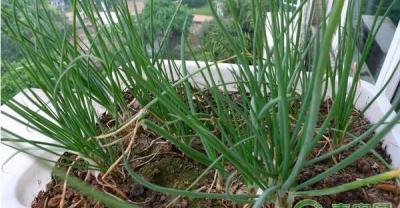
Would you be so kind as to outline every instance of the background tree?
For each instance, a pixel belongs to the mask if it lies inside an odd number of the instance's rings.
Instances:
[[[149,35],[152,31],[154,35],[159,35],[165,33],[169,23],[173,16],[177,5],[176,1],[168,0],[148,0],[142,12],[141,17],[146,30]],[[192,16],[187,6],[188,5],[182,5],[179,10],[172,24],[171,28],[171,32],[175,34],[180,34],[182,31],[185,19],[188,18],[187,23],[185,29],[186,30],[191,26],[192,20]],[[153,18],[150,17],[153,15]]]

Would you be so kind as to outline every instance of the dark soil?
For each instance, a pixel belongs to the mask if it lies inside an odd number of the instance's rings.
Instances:
[[[313,197],[313,199],[319,202],[324,207],[329,207],[333,204],[343,203],[347,204],[366,203],[380,203],[378,202],[392,203],[393,208],[394,207],[400,206],[400,187],[397,185],[395,180],[390,180],[383,183],[327,196],[317,197]],[[378,158],[371,153],[367,154],[352,164],[340,171],[332,175],[313,185],[311,188],[315,190],[331,187],[368,177],[387,171],[388,169]],[[299,183],[303,182],[323,172],[345,158],[361,146],[355,146],[351,149],[343,152],[338,156],[317,163],[309,167],[304,168],[298,178]],[[355,135],[360,135],[368,129],[369,122],[364,118],[360,114],[357,110],[352,111],[353,119],[349,129],[350,132]],[[313,151],[310,158],[314,158],[331,150],[332,145],[330,140],[321,141]],[[378,145],[374,150],[390,165],[391,160],[382,147],[382,145]],[[322,105],[321,113],[326,115],[326,110],[329,106],[330,102],[328,101]],[[349,138],[345,138],[345,143],[350,142]]]
[[[206,168],[202,165],[186,157],[165,140],[142,128],[139,128],[138,134],[130,154],[129,161],[132,168],[150,182],[163,186],[184,189],[188,187]],[[122,165],[117,166],[110,174],[105,177],[92,171],[88,171],[83,161],[79,160],[71,169],[70,173],[89,184],[93,187],[110,195],[115,196],[142,207],[156,208],[166,207],[175,197],[150,190],[134,182]],[[400,204],[400,189],[392,179],[383,183],[333,195],[313,198],[326,207],[330,207],[335,203],[360,203],[391,202],[395,208]],[[60,207],[61,198],[64,199],[64,207],[72,208],[76,207],[101,208],[106,207],[96,201],[91,199],[69,187],[63,192],[64,182],[54,177],[47,185],[46,190],[40,192],[32,203],[32,208],[38,208],[47,207],[51,208]],[[346,168],[315,184],[310,188],[319,189],[330,187],[381,173],[388,169],[374,155],[368,154]],[[195,200],[182,197],[169,207],[179,208],[194,207],[251,207],[250,205],[238,204],[223,200]],[[344,158],[358,147],[354,147],[353,149],[342,153],[339,157],[329,159],[305,168],[298,177],[298,183],[303,182],[324,171]],[[214,172],[210,172],[193,188],[204,192],[221,193],[225,191],[216,188],[214,177]],[[368,122],[360,116],[358,112],[354,111],[354,119],[350,128],[353,134],[357,135],[368,129]],[[325,142],[323,139],[313,151],[311,158],[330,151],[331,142],[328,138]],[[76,160],[76,155],[66,153],[59,160],[56,166],[63,167],[66,171],[71,165],[71,161]],[[246,187],[238,180],[232,186],[231,193],[241,193],[246,192]],[[116,124],[110,115],[104,114],[101,119],[102,124],[110,128]],[[391,162],[382,148],[378,147],[376,150],[387,162]],[[322,115],[326,115],[327,108],[329,108],[329,102],[323,104],[321,111]],[[138,106],[135,102],[132,102],[132,113],[137,112]],[[126,93],[125,99],[133,101],[133,97]]]
[[[313,199],[319,202],[324,207],[329,207],[333,204],[343,203],[347,204],[366,203],[370,203],[387,202],[392,203],[393,207],[400,205],[400,188],[396,185],[396,181],[390,180],[379,184],[360,188],[354,190],[326,196],[317,197],[313,197]],[[368,154],[342,170],[332,175],[313,185],[312,184],[312,189],[321,189],[335,186],[371,176],[384,172],[388,169],[372,154]],[[331,167],[335,164],[334,159],[324,161],[320,162],[312,166],[305,168],[298,177],[299,182],[303,182],[321,173]],[[338,162],[353,152],[349,151],[345,151],[340,159],[335,159]],[[381,155],[384,151],[377,150]]]

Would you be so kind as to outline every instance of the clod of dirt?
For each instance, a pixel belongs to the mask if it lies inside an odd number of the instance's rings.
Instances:
[[[357,164],[357,169],[361,172],[367,175],[369,175],[371,172],[371,166],[368,161],[364,159],[360,159],[358,163]]]

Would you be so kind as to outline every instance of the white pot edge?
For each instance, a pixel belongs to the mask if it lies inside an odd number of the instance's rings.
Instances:
[[[19,154],[12,158],[11,162],[4,165],[7,159],[12,155],[16,153],[16,150],[2,144],[0,147],[0,164],[2,164],[2,168],[0,173],[1,181],[0,203],[1,207],[29,207],[35,196],[39,191],[44,190],[46,185],[50,180],[51,171],[46,167],[37,159],[25,154]],[[400,169],[400,125],[398,124],[385,136],[383,144],[386,148],[387,153],[392,157],[392,166]],[[49,139],[38,133],[24,126],[1,114],[2,127],[10,130],[28,138],[34,137],[37,140],[49,141]],[[380,96],[374,103],[365,113],[365,117],[373,123],[377,121],[392,106],[386,97]],[[355,107],[361,110],[371,100],[377,91],[374,86],[362,80],[359,87],[359,94]],[[233,80],[232,71],[236,69],[236,66],[229,64],[218,64],[223,71],[224,80]],[[190,73],[198,69],[197,65],[192,61],[185,62]],[[56,157],[42,151],[36,151],[35,155],[48,158],[55,160]],[[31,104],[21,92],[14,97],[29,105]],[[1,111],[15,114],[6,106],[2,106]],[[195,82],[201,83],[201,75],[194,77]],[[182,63],[179,61],[176,62],[178,66]],[[388,119],[392,118],[395,114],[393,113]],[[6,137],[2,132],[1,138]],[[100,107],[97,113],[101,113]],[[232,90],[236,90],[233,86]],[[201,63],[200,65],[205,66]]]

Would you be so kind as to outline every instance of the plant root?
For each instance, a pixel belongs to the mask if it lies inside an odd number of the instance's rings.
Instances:
[[[136,135],[138,130],[142,123],[137,121],[135,127],[133,131],[133,134],[131,138],[130,142],[125,150],[117,160],[113,163],[102,177],[103,181],[107,176],[119,163],[125,156],[129,156],[132,146],[133,145],[136,138]]]
[[[114,195],[108,192],[107,193],[106,187],[111,189],[115,192],[125,200],[129,200],[129,199],[126,195],[126,194],[121,191],[121,190],[116,187],[115,182],[113,182],[113,184],[108,183],[104,178],[100,178],[96,177],[96,181],[102,186],[102,190],[106,193],[110,194],[110,195],[114,196]]]
[[[95,139],[104,139],[115,135],[119,133],[128,127],[135,122],[136,122],[137,125],[139,119],[147,110],[144,108],[137,113],[135,115],[132,119],[128,121],[123,125],[119,128],[114,131],[111,132],[106,134],[100,135],[93,138]]]

